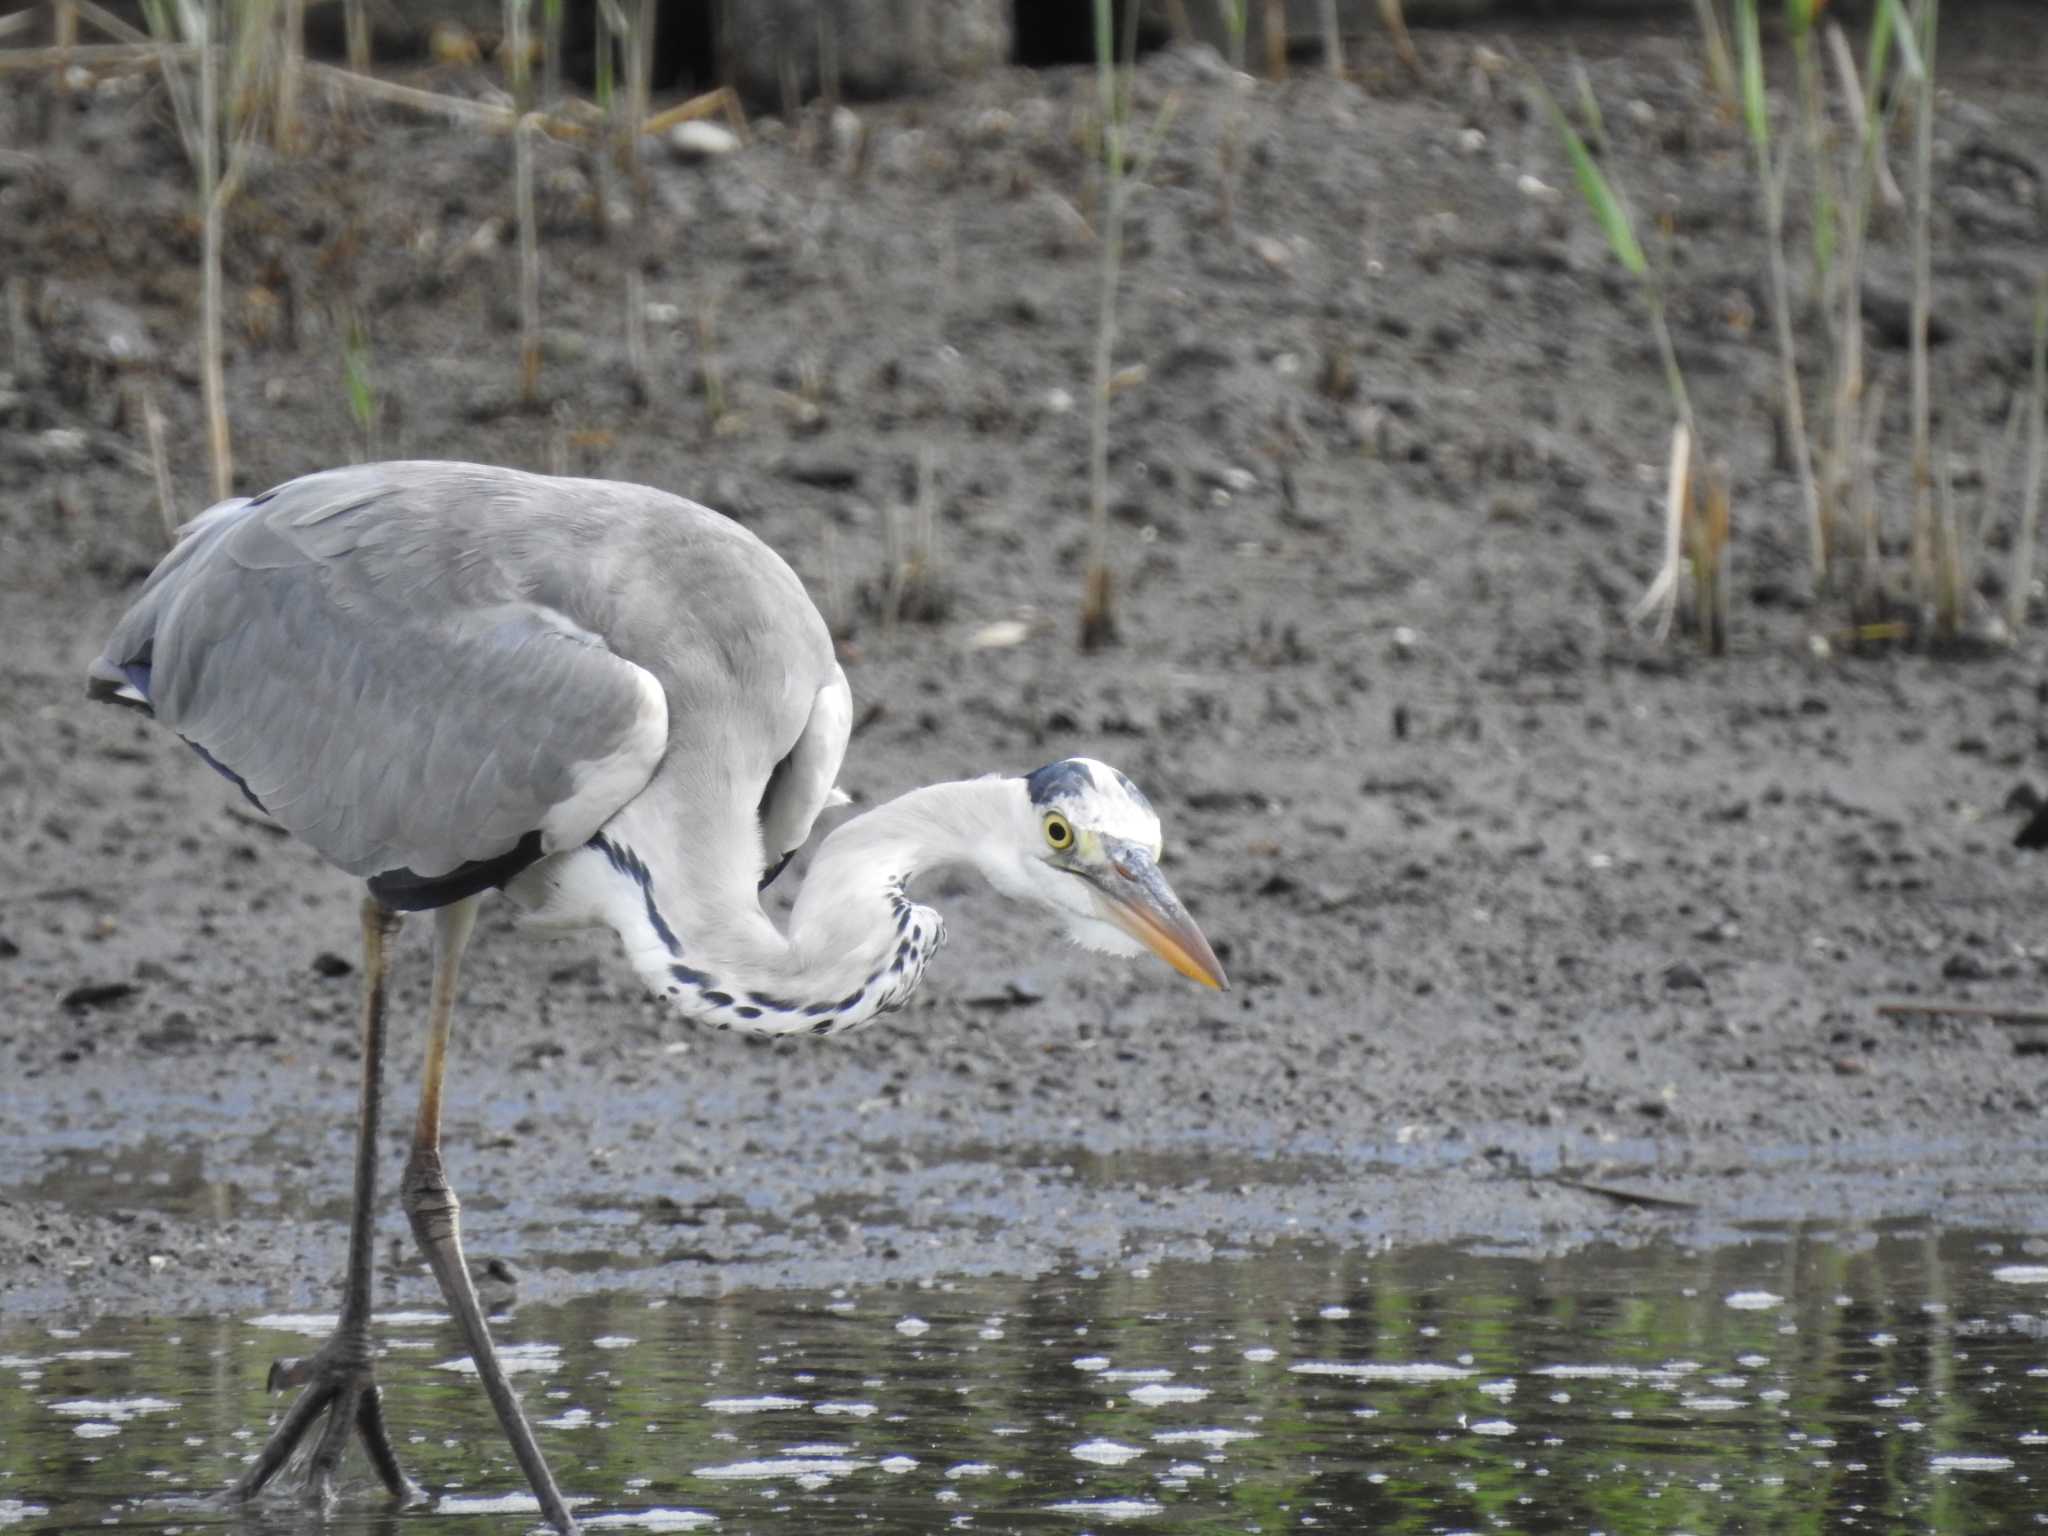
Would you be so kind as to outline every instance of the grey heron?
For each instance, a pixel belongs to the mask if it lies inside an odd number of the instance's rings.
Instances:
[[[611,928],[644,982],[691,1020],[734,1031],[834,1036],[905,1002],[944,936],[940,915],[909,894],[918,875],[941,865],[976,869],[1004,896],[1049,914],[1082,946],[1119,953],[1155,952],[1192,980],[1226,986],[1217,957],[1159,870],[1160,820],[1130,779],[1093,759],[1065,758],[1025,776],[931,784],[846,820],[822,841],[784,927],[765,913],[759,896],[832,801],[851,728],[851,695],[824,623],[790,567],[750,531],[706,508],[651,488],[454,463],[412,461],[325,471],[213,507],[186,526],[90,667],[89,694],[151,712],[284,828],[369,886],[363,905],[362,1075],[346,1278],[335,1333],[310,1357],[273,1366],[270,1387],[303,1389],[229,1496],[253,1498],[317,1426],[306,1492],[324,1504],[353,1434],[394,1498],[415,1497],[385,1427],[369,1336],[371,1237],[390,943],[406,911],[434,912],[435,962],[420,1101],[400,1199],[545,1518],[565,1533],[575,1525],[500,1365],[461,1252],[459,1205],[441,1158],[441,1100],[459,968],[482,895],[494,888],[543,924]]]

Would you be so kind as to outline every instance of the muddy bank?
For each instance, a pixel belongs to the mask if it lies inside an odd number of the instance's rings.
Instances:
[[[507,146],[359,109],[329,117],[311,154],[257,165],[229,236],[231,404],[245,488],[367,453],[471,458],[648,480],[720,506],[785,551],[841,630],[861,721],[843,781],[865,803],[922,781],[1093,753],[1135,776],[1166,816],[1170,871],[1234,978],[1227,997],[1067,950],[972,885],[935,889],[953,936],[912,1008],[848,1040],[767,1046],[681,1027],[596,939],[535,939],[492,911],[468,966],[447,1138],[476,1253],[515,1266],[525,1291],[870,1280],[1320,1237],[1356,1244],[1470,1236],[1553,1246],[1638,1227],[1939,1212],[2031,1230],[2048,1070],[2037,1033],[1978,1018],[1881,1016],[1886,999],[2031,1004],[2042,979],[2039,862],[2009,849],[2014,791],[2040,776],[2037,642],[1970,660],[1813,646],[1841,617],[1806,598],[1796,488],[1768,464],[1769,331],[1720,318],[1766,305],[1741,142],[1703,106],[1689,27],[1523,31],[1513,43],[1546,68],[1577,48],[1612,104],[1620,171],[1675,230],[1673,310],[1696,393],[1729,432],[1738,514],[1735,654],[1719,663],[1636,639],[1624,615],[1656,565],[1664,410],[1655,360],[1589,223],[1517,183],[1569,184],[1552,141],[1508,93],[1472,95],[1468,37],[1429,38],[1436,84],[1233,86],[1205,56],[1159,55],[1141,73],[1141,110],[1179,103],[1132,222],[1114,424],[1121,648],[1076,654],[1096,253],[1088,233],[1082,74],[1017,72],[935,99],[865,108],[858,164],[821,121],[703,164],[659,163],[646,268],[653,378],[643,401],[624,367],[620,244],[594,232],[588,164],[545,148],[545,410],[518,412]],[[232,1298],[314,1301],[338,1273],[354,1068],[353,886],[243,815],[228,790],[164,732],[81,701],[83,666],[162,543],[136,402],[145,382],[168,417],[179,504],[205,504],[192,323],[198,282],[182,165],[153,95],[101,95],[1,166],[0,267],[19,275],[0,425],[0,1306],[206,1309]],[[2025,278],[2039,257],[2042,186],[1967,146],[2043,164],[2048,116],[2035,84],[2048,18],[1976,7],[1943,44],[1953,176],[1936,215],[1943,419],[1960,453],[2000,426],[2024,361]],[[918,618],[883,621],[884,548],[923,496],[935,512],[939,584]],[[423,1019],[427,973],[415,934],[399,991],[401,1018]],[[1874,356],[1903,411],[1905,355],[1878,328]],[[1650,1207],[1554,1182],[1557,1173],[1694,1208]],[[393,1092],[407,1098],[419,1040],[401,1026]],[[367,417],[347,384],[352,334],[372,385]],[[1234,139],[1244,165],[1223,221],[1219,170]]]

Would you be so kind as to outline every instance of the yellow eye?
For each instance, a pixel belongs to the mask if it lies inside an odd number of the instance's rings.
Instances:
[[[1048,844],[1054,851],[1064,851],[1072,847],[1074,842],[1074,834],[1071,826],[1064,817],[1056,813],[1048,814],[1043,823],[1043,831]]]

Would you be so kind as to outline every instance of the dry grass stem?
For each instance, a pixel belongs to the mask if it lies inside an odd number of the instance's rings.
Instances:
[[[95,27],[118,42],[147,45],[150,41],[147,33],[90,0],[69,0],[69,4],[77,19]]]
[[[155,400],[154,393],[145,384],[141,394],[141,409],[149,458],[160,518],[168,542],[175,542],[180,521],[177,510],[165,444],[164,420]]]
[[[1909,339],[1910,345],[1912,513],[1912,578],[1915,597],[1922,608],[1945,606],[1936,590],[1937,563],[1931,428],[1931,384],[1928,349],[1928,330],[1931,307],[1931,263],[1930,244],[1934,99],[1933,54],[1938,18],[1938,0],[1922,0],[1913,13],[1913,29],[1921,34],[1921,67],[1916,84],[1911,249],[1913,275]]]
[[[1870,112],[1851,46],[1843,29],[1837,21],[1831,19],[1825,24],[1824,33],[1852,130],[1859,143],[1868,134]],[[1892,211],[1905,208],[1905,198],[1894,177],[1882,137],[1874,143],[1875,171],[1880,198]]]
[[[518,284],[521,337],[519,376],[519,400],[529,406],[538,400],[541,363],[540,265],[533,177],[533,135],[536,130],[534,117],[521,118],[514,132],[515,194],[519,232],[519,267]]]
[[[1739,106],[1734,61],[1727,33],[1713,0],[1694,0],[1694,7],[1703,37],[1707,60],[1709,81],[1722,108],[1732,116]]]
[[[2048,272],[2044,272],[2038,281],[2034,314],[2034,329],[2028,407],[2028,442],[2019,533],[2014,543],[2013,563],[2008,595],[2008,626],[2016,636],[2023,627],[2031,595],[2033,554],[2043,485],[2044,471],[2048,471]]]
[[[730,119],[739,108],[737,98],[728,87],[721,87],[692,98],[645,119],[639,130],[643,136],[661,135],[679,124],[723,113]],[[744,124],[743,112],[738,121]]]
[[[1378,0],[1378,11],[1389,33],[1397,56],[1417,81],[1426,81],[1427,75],[1423,62],[1406,25],[1402,0]]]
[[[1320,16],[1326,67],[1333,79],[1345,79],[1346,69],[1338,9],[1338,0],[1320,0]]]
[[[371,33],[366,0],[344,0],[346,47],[350,70],[359,75],[367,75],[371,68]]]
[[[1630,613],[1631,623],[1640,627],[1652,619],[1651,630],[1658,642],[1668,638],[1677,606],[1685,551],[1688,501],[1691,494],[1693,433],[1683,419],[1674,426],[1667,471],[1664,555],[1658,573]]]

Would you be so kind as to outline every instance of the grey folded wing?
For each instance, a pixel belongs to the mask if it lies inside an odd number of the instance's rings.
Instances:
[[[302,505],[228,504],[198,523],[139,598],[92,670],[93,692],[141,700],[290,831],[351,874],[429,880],[469,866],[581,844],[644,786],[667,746],[667,700],[656,678],[558,611],[520,595],[516,576],[482,581],[465,551],[378,545],[374,503],[310,509]],[[463,580],[432,581],[434,565],[464,561]]]

